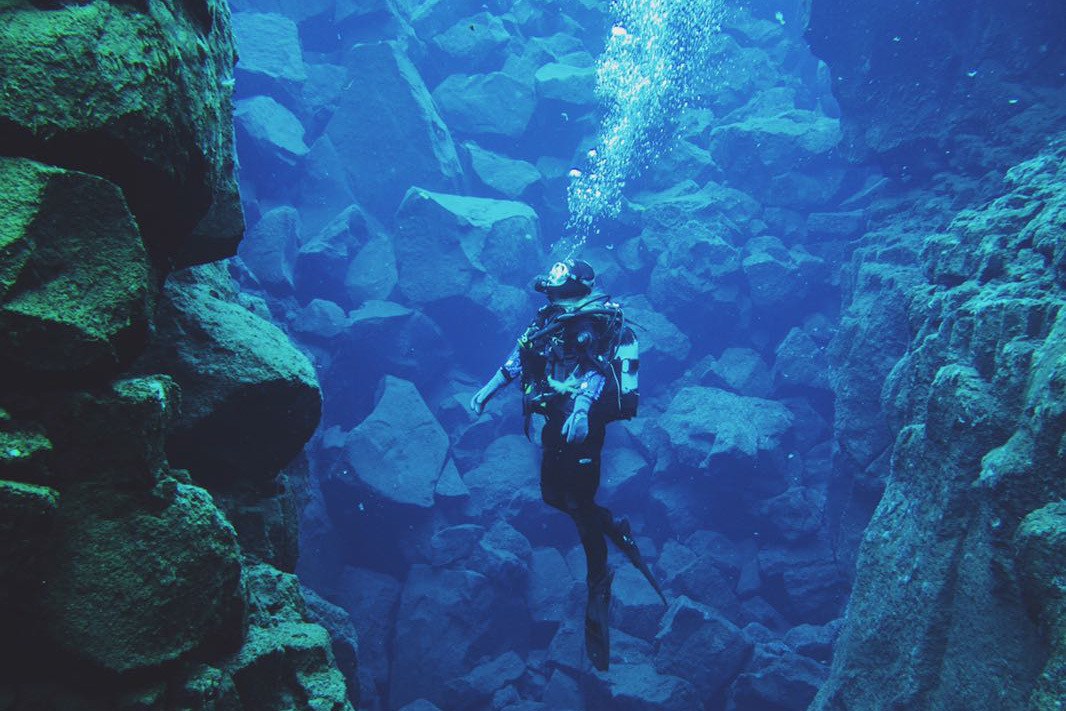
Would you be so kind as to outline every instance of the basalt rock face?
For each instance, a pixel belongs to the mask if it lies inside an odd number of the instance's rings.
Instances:
[[[1036,152],[1047,135],[1061,125],[1066,112],[1060,93],[1066,84],[1066,39],[1060,29],[1066,25],[1066,7],[1055,0],[1033,0],[1021,9],[1011,0],[984,0],[962,4],[942,0],[886,5],[855,4],[846,0],[812,0],[806,36],[814,52],[828,64],[832,73],[834,94],[841,103],[844,143],[854,158],[878,160],[892,175],[926,177],[946,168],[978,175],[993,168],[1002,170]]]
[[[244,229],[233,170],[230,84],[234,59],[227,5],[211,1],[36,3],[0,2],[0,269],[0,628],[0,707],[7,709],[352,709],[326,628],[312,622],[294,575],[297,519],[292,482],[301,476],[297,454],[318,423],[321,395],[308,359],[234,291],[226,267],[209,264],[166,277],[175,266],[210,261],[233,253]]]
[[[244,229],[234,172],[231,95],[234,58],[228,7],[221,0],[168,1],[144,6],[119,2],[51,3],[46,11],[37,3],[17,0],[4,3],[0,37],[0,92],[6,97],[0,107],[0,154],[25,157],[103,177],[121,188],[143,232],[146,248],[163,266],[199,263],[232,255]]]
[[[1062,554],[1063,520],[1059,504],[1066,493],[1066,315],[1064,211],[1066,207],[1066,144],[1060,136],[1046,152],[1008,171],[1006,194],[977,208],[961,210],[943,231],[905,236],[896,246],[915,255],[910,284],[893,283],[913,336],[904,354],[892,368],[881,391],[888,427],[895,436],[886,490],[862,540],[854,590],[830,675],[812,709],[939,708],[961,706],[974,709],[1052,708],[1063,692],[1061,557],[1057,573],[1048,561]]]

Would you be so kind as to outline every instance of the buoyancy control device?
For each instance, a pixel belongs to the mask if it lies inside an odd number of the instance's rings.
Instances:
[[[636,417],[639,400],[639,344],[635,333],[626,322],[620,305],[601,293],[571,306],[550,305],[541,311],[537,318],[520,340],[520,355],[522,359],[524,412],[528,415],[536,413],[544,414],[559,397],[549,383],[553,362],[568,358],[576,359],[597,369],[605,379],[604,389],[593,404],[590,414],[605,422]]]

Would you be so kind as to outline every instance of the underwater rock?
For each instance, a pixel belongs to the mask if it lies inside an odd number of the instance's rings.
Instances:
[[[462,479],[471,492],[467,511],[471,514],[484,515],[505,510],[523,509],[527,510],[540,503],[540,494],[535,485],[538,480],[538,465],[534,449],[522,435],[512,434],[497,438],[485,448],[480,465],[464,474]]]
[[[300,217],[296,209],[289,206],[282,206],[269,211],[254,225],[240,245],[238,254],[261,285],[282,295],[286,295],[292,290],[294,265],[300,245]]]
[[[302,699],[309,707],[340,711],[353,711],[345,678],[338,669],[332,650],[332,641],[325,627],[308,621],[308,611],[296,576],[280,572],[266,565],[250,565],[244,574],[249,593],[249,627],[242,646],[225,664],[225,672],[231,677],[243,709],[273,709],[291,706],[294,699]]]
[[[338,668],[347,682],[349,691],[348,695],[354,707],[359,705],[358,687],[354,682],[358,679],[359,669],[359,640],[352,618],[344,609],[327,601],[305,586],[301,586],[301,591],[305,601],[308,621],[319,624],[327,630],[332,641],[331,649]]]
[[[315,298],[324,299],[347,305],[346,277],[353,258],[371,237],[372,228],[364,211],[354,204],[332,218],[319,234],[299,245],[292,268],[294,291],[298,301],[305,304]]]
[[[699,384],[722,388],[727,388],[741,395],[752,397],[765,398],[770,394],[773,388],[772,379],[770,370],[757,352],[750,349],[733,347],[725,349],[718,359],[711,358],[705,366],[702,362],[697,366],[699,375]]]
[[[155,263],[165,268],[203,262],[231,255],[244,232],[233,164],[233,134],[230,107],[234,55],[228,5],[220,0],[164,6],[106,2],[39,8],[30,3],[7,3],[0,13],[0,62],[6,69],[0,80],[0,122],[7,126],[0,140],[0,154],[30,158],[101,177],[120,187]],[[213,231],[196,229],[206,219]]]
[[[389,707],[398,708],[415,699],[424,698],[448,707],[447,698],[442,698],[449,682],[463,677],[479,659],[508,652],[524,655],[527,644],[528,624],[524,601],[514,598],[513,591],[505,587],[496,588],[491,580],[476,572],[433,568],[417,564],[412,566],[401,599],[392,646],[392,654]],[[429,639],[436,641],[431,646],[424,643]]]
[[[619,629],[638,638],[650,641],[654,639],[665,610],[661,599],[642,574],[632,564],[616,568],[612,591],[612,600],[611,611],[612,623]]]
[[[427,42],[456,25],[465,17],[475,16],[485,8],[484,4],[475,0],[429,0],[425,2],[413,2],[406,0],[401,3],[401,7],[419,38]]]
[[[782,405],[774,401],[739,396],[716,388],[690,386],[679,391],[656,425],[665,433],[678,460],[687,466],[704,469],[717,457],[725,456],[745,460],[753,460],[764,454],[777,450],[792,424],[792,414]]]
[[[537,98],[562,102],[578,106],[593,106],[596,102],[595,90],[596,82],[596,70],[594,66],[581,67],[563,63],[548,63],[537,70],[534,76]]]
[[[349,317],[340,306],[331,301],[320,299],[313,299],[307,306],[300,309],[294,314],[291,327],[294,333],[299,334],[310,341],[316,340],[329,342],[345,331],[350,325]]]
[[[354,75],[338,101],[337,110],[325,130],[346,167],[351,189],[361,204],[382,219],[391,219],[406,192],[415,184],[438,190],[457,189],[462,172],[452,139],[414,65],[393,42],[355,45],[345,58]]]
[[[535,166],[527,162],[506,157],[484,149],[471,141],[462,145],[468,153],[474,174],[488,187],[511,199],[519,198],[531,186],[541,180],[541,173]]]
[[[152,345],[138,366],[142,370],[158,370],[171,374],[182,389],[182,411],[167,442],[167,453],[173,465],[188,468],[197,482],[205,482],[216,491],[268,485],[288,462],[297,455],[319,423],[321,396],[312,366],[276,326],[255,315],[236,302],[231,279],[222,266],[210,265],[186,270],[171,277],[163,291],[157,315],[157,331]],[[187,333],[200,334],[196,339],[184,337]]]
[[[630,711],[701,711],[705,708],[698,691],[688,680],[677,676],[658,673],[652,665],[647,663],[613,663],[609,673],[612,682],[601,693],[604,697],[599,708],[615,708]]]
[[[134,219],[120,190],[107,180],[18,158],[0,158],[0,210],[6,217],[0,229],[0,241],[4,246],[0,275],[0,357],[5,365],[5,379],[113,373],[130,361],[146,345],[151,293],[149,260]]]
[[[487,297],[496,292],[496,302],[488,305],[495,317],[514,332],[529,311],[507,300],[507,289],[499,289],[498,282],[513,288],[527,286],[531,265],[540,263],[538,243],[539,227],[536,214],[523,203],[436,193],[414,187],[405,197],[397,215],[397,237],[395,244],[399,291],[416,304],[429,304],[451,297],[474,297],[479,284]],[[471,298],[471,307],[484,302]],[[528,300],[525,287],[520,295]]]
[[[234,114],[238,127],[244,132],[237,137],[247,163],[252,163],[249,158],[254,159],[253,167],[258,172],[283,175],[299,162],[310,150],[305,142],[305,129],[297,117],[288,109],[269,96],[256,96],[237,101]]]
[[[818,710],[841,705],[867,709],[884,703],[961,704],[976,710],[1024,707],[1041,691],[1044,669],[1058,664],[1022,596],[1011,592],[1024,586],[1018,553],[1010,544],[1028,515],[1065,495],[1062,443],[1065,430],[1062,366],[1066,304],[1055,267],[1025,234],[1046,210],[1056,211],[1065,199],[1062,160],[1066,147],[1060,139],[1044,154],[1008,173],[1007,194],[977,208],[961,212],[944,233],[929,236],[919,260],[927,277],[952,273],[955,277],[917,285],[908,292],[907,314],[913,339],[906,355],[896,364],[883,388],[883,402],[896,435],[888,486],[863,539],[853,593],[829,677],[811,708]]]
[[[1019,551],[1023,589],[1031,614],[1043,624],[1050,651],[1048,660],[1030,700],[1033,708],[1051,708],[1066,695],[1066,597],[1062,583],[1062,562],[1066,553],[1066,503],[1059,501],[1048,505],[1027,515],[1015,535],[1015,544]]]
[[[327,372],[322,376],[327,397],[331,399],[334,417],[341,417],[343,422],[357,422],[371,412],[375,405],[373,389],[367,387],[367,383],[376,383],[389,374],[412,381],[429,377],[441,371],[447,364],[448,353],[439,329],[421,312],[388,301],[367,301],[358,309],[348,313],[350,325],[335,344]],[[439,357],[429,362],[422,355],[432,352]]]
[[[43,567],[53,540],[52,532],[54,528],[59,501],[59,492],[48,487],[11,481],[0,481],[0,611],[0,621],[11,630],[13,619],[25,614],[29,603],[39,597],[44,586]],[[6,654],[15,652],[6,644],[2,646]]]
[[[785,492],[762,503],[759,507],[759,512],[765,519],[768,526],[787,541],[797,541],[817,533],[822,526],[825,502],[824,496],[817,491],[808,487],[792,487]]]
[[[828,390],[829,386],[827,373],[829,368],[825,345],[817,343],[806,331],[800,328],[792,328],[776,349],[773,374],[778,390],[799,387],[817,390]]]
[[[839,122],[812,111],[792,110],[775,116],[751,116],[742,121],[717,126],[710,133],[710,150],[716,164],[728,175],[746,175],[745,188],[767,204],[803,209],[826,205],[839,189],[843,178],[843,171],[832,166],[833,151],[841,139]]]
[[[365,305],[369,302],[387,300],[392,296],[398,282],[398,276],[392,238],[385,234],[379,234],[370,238],[354,255],[345,274],[344,288],[351,303]]]
[[[745,253],[742,266],[752,302],[757,307],[780,315],[781,320],[794,316],[799,309],[803,309],[812,285],[824,283],[827,269],[822,259],[812,256],[800,245],[788,250],[776,237],[762,236],[749,241],[745,246]]]
[[[444,79],[433,91],[433,98],[449,127],[458,132],[474,136],[482,135],[514,138],[524,134],[535,109],[534,87],[501,71],[477,75],[454,74]]]
[[[448,683],[449,708],[471,708],[484,707],[495,692],[520,679],[526,673],[526,663],[519,655],[512,651],[508,651],[479,665],[460,678]]]
[[[56,528],[57,540],[41,601],[41,617],[53,642],[66,651],[116,673],[140,670],[177,660],[197,649],[207,651],[218,644],[232,645],[239,637],[244,612],[240,554],[236,534],[205,490],[172,478],[162,478],[145,501],[113,489],[90,485],[65,487]]]
[[[298,84],[307,80],[308,76],[304,63],[296,24],[286,16],[274,13],[246,12],[235,12],[232,17],[233,30],[239,59],[235,71],[235,78],[245,87],[255,87],[243,93],[262,93],[273,84],[284,85],[288,83]]]
[[[708,607],[695,602],[682,595],[673,601],[662,622],[661,628],[656,637],[659,644],[655,659],[655,669],[662,674],[672,674],[688,680],[693,684],[701,698],[709,698],[719,693],[741,669],[751,652],[752,644],[737,627]]]
[[[369,674],[371,680],[380,685],[387,684],[389,672],[389,646],[402,586],[396,579],[383,573],[362,568],[345,567],[341,572],[331,598],[347,611],[359,633],[359,664],[361,673]]]
[[[824,625],[801,624],[791,629],[785,634],[784,641],[787,645],[800,654],[820,662],[828,662],[832,655],[832,649],[841,626],[843,620],[838,619]]]
[[[382,382],[374,411],[349,434],[345,447],[345,464],[350,468],[344,476],[355,478],[375,496],[390,502],[426,508],[433,506],[435,487],[448,453],[448,438],[412,383],[387,375]]]
[[[571,617],[579,606],[580,588],[579,582],[572,577],[561,553],[555,548],[537,548],[532,551],[527,595],[529,609],[533,620],[537,622],[561,622]]]
[[[339,206],[350,206],[356,201],[349,185],[345,164],[328,135],[320,135],[311,145],[301,164],[302,171],[295,189],[299,197],[296,203],[299,207],[302,222],[308,234],[315,234],[337,216]]]
[[[511,37],[500,18],[487,12],[482,12],[462,19],[444,31],[427,39],[437,56],[431,56],[430,65],[440,62],[445,66],[460,66],[468,70],[497,69],[503,64],[505,50],[511,41]]]
[[[736,710],[762,708],[786,711],[805,711],[828,673],[826,667],[807,657],[794,653],[779,641],[756,645],[753,657],[731,686],[729,692],[729,708]]]

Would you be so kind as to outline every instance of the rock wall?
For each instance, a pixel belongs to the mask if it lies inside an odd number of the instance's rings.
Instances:
[[[942,707],[961,704],[969,708],[1051,708],[1062,695],[1061,590],[1057,590],[1045,556],[1062,554],[1062,517],[1056,506],[1064,495],[1066,426],[1063,356],[1064,255],[1063,208],[1066,203],[1065,143],[1059,137],[1045,153],[1007,172],[1008,193],[978,208],[961,211],[943,232],[913,238],[923,277],[903,292],[913,339],[884,384],[882,402],[895,437],[887,487],[863,538],[854,590],[831,676],[813,708]]]
[[[213,264],[171,271],[232,255],[245,229],[234,173],[231,94],[234,55],[228,6],[217,1],[34,3],[17,0],[0,5],[0,302],[0,625],[5,630],[0,646],[0,707],[7,709],[352,709],[348,689],[324,628],[312,622],[294,575],[297,523],[293,496],[279,472],[297,456],[319,420],[321,398],[314,370],[286,337],[239,297],[224,266]]]
[[[840,328],[828,354],[836,403],[836,450],[827,508],[842,557],[858,552],[857,577],[829,678],[811,708],[1055,708],[1062,697],[1061,593],[1049,582],[1048,555],[1061,555],[1062,521],[1056,503],[1062,496],[1063,392],[1057,375],[1061,358],[1063,144],[1055,130],[1066,111],[1061,45],[1062,6],[1046,2],[1026,5],[923,3],[905,12],[814,0],[806,37],[830,66],[841,107],[845,142],[853,159],[877,160],[902,186],[872,201],[867,211],[869,228],[843,273],[844,304]]]

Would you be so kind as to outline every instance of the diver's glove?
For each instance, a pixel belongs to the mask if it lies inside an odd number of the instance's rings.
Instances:
[[[589,430],[588,419],[588,414],[592,401],[591,397],[584,395],[580,395],[575,398],[572,412],[563,425],[562,432],[566,439],[567,443],[581,443],[587,438]]]
[[[498,370],[490,381],[477,392],[472,398],[470,404],[470,408],[477,416],[483,413],[486,403],[502,388],[509,382],[504,376],[502,370]]]

